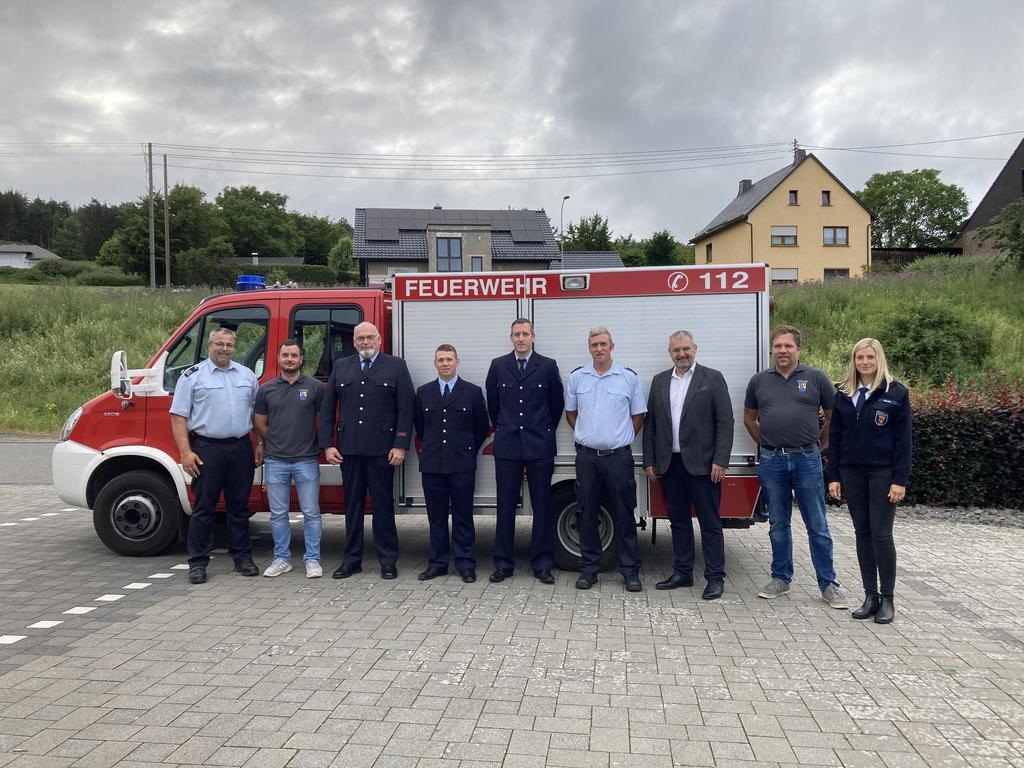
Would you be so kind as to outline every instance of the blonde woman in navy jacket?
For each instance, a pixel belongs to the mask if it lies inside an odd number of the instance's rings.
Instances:
[[[846,378],[839,384],[829,430],[827,477],[829,494],[838,500],[845,496],[855,529],[857,554],[866,597],[863,605],[851,614],[857,619],[874,618],[875,622],[885,624],[893,622],[896,554],[892,532],[896,504],[904,498],[911,465],[912,419],[907,389],[889,374],[883,348],[876,339],[864,338],[854,345]]]

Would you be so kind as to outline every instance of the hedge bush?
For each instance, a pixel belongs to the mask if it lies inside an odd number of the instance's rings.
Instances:
[[[939,385],[966,363],[974,367],[980,367],[990,352],[992,344],[992,331],[976,321],[969,319],[952,307],[930,302],[903,308],[883,321],[878,337],[884,344],[888,358],[894,368],[906,374],[913,383],[929,386]]]
[[[913,465],[908,487],[908,502],[929,505],[989,507],[1023,509],[1024,504],[1024,389],[1019,381],[1008,382],[999,374],[993,374],[982,383],[968,381],[963,387],[950,380],[945,386],[912,396],[914,427]]]

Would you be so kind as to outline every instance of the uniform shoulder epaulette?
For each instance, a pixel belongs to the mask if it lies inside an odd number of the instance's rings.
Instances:
[[[585,366],[581,365],[573,369],[570,373],[570,375],[583,368]]]
[[[183,376],[188,377],[195,373],[199,368],[200,366],[197,364],[186,370],[183,374]]]
[[[637,376],[639,376],[637,372],[633,369],[627,366],[623,366],[626,370],[632,373]]]

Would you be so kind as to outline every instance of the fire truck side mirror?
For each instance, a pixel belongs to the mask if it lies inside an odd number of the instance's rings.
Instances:
[[[117,351],[112,356],[110,373],[111,377],[111,388],[122,400],[129,400],[133,397],[132,383],[128,371],[126,356],[125,351]]]

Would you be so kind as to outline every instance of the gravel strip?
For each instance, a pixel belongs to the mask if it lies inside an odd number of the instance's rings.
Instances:
[[[977,525],[999,526],[1015,528],[1024,528],[1024,510],[1010,509],[992,509],[969,507],[935,507],[924,505],[897,506],[897,519],[920,520],[930,520]],[[829,506],[830,513],[848,515],[848,509],[845,505]]]

